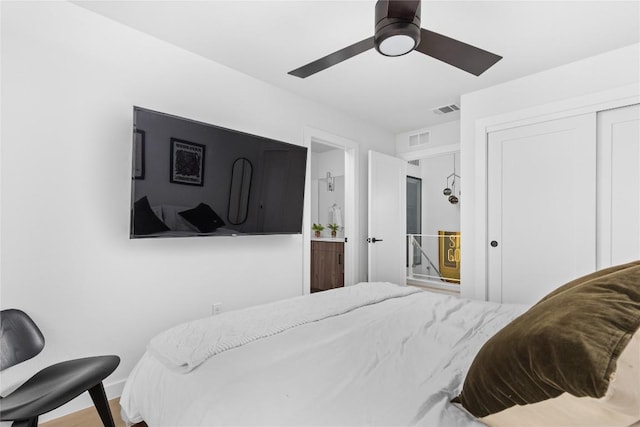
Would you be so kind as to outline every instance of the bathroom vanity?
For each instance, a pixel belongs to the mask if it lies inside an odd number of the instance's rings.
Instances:
[[[340,238],[320,238],[311,240],[311,292],[317,292],[344,286],[344,239]]]

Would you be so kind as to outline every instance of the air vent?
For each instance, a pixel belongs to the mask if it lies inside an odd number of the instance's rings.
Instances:
[[[407,161],[409,165],[418,166],[419,168],[420,164],[420,160],[418,159],[414,160]]]
[[[444,106],[443,106],[436,108],[432,110],[434,114],[441,115],[450,113],[461,110],[460,109],[460,107],[456,104],[452,104]]]
[[[414,134],[409,136],[409,146],[417,146],[427,144],[430,142],[430,131],[425,131],[420,133]]]

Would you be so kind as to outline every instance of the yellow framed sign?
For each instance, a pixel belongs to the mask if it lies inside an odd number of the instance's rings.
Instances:
[[[460,232],[448,231],[438,231],[439,261],[439,267],[442,278],[444,281],[460,284]]]

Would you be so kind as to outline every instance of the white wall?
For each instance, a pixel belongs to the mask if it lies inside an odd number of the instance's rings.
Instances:
[[[264,83],[65,2],[2,2],[2,190],[1,229],[2,233],[1,308],[20,307],[32,315],[48,340],[44,352],[33,360],[2,373],[3,389],[39,368],[64,359],[111,352],[122,356],[121,365],[107,381],[108,394],[119,394],[122,384],[151,337],[174,323],[209,315],[213,302],[221,302],[226,310],[302,294],[302,235],[129,240],[132,105],[139,106],[300,145],[308,125],[361,143],[361,168],[366,168],[367,149],[392,153],[394,136],[367,124]],[[366,224],[366,212],[362,210],[358,219]],[[366,182],[361,182],[359,191],[366,194]]]
[[[322,233],[322,237],[330,237],[331,230],[326,227],[330,223],[329,212],[330,207],[334,204],[341,208],[342,216],[342,224],[344,224],[345,194],[345,152],[342,148],[319,153],[313,153],[311,157],[312,196],[311,207],[311,219],[312,223],[319,223],[326,226]],[[330,192],[327,189],[326,175],[329,171],[334,179],[334,190]],[[344,237],[344,229],[340,229],[337,235],[339,237]]]
[[[443,193],[446,183],[446,177],[453,172],[454,154],[446,154],[421,160],[422,173],[423,199],[422,221],[423,227],[422,234],[435,236],[440,231],[460,231],[460,214],[461,202],[457,204],[451,204]],[[438,237],[424,239],[425,249],[432,261],[437,267],[439,258],[438,249]],[[456,179],[455,195],[461,200],[463,199],[460,193],[460,179]],[[457,153],[455,156],[456,172],[459,175],[460,157]],[[449,180],[450,185],[453,180]]]
[[[396,153],[410,153],[445,145],[456,144],[460,143],[460,120],[456,120],[449,122],[440,124],[415,130],[404,132],[396,135],[395,142]],[[429,131],[430,133],[430,142],[426,144],[417,146],[409,146],[409,136]]]
[[[640,45],[636,44],[599,55],[462,96],[461,101],[461,168],[463,200],[461,204],[461,234],[462,238],[461,289],[463,296],[485,300],[486,294],[485,257],[486,245],[484,233],[486,229],[486,202],[477,196],[486,185],[484,180],[486,164],[481,160],[485,157],[478,151],[486,148],[484,137],[478,128],[480,122],[503,114],[523,111],[525,115],[543,114],[548,110],[545,106],[554,103],[563,103],[567,100],[637,83],[640,79]]]
[[[312,169],[311,173],[313,179],[326,178],[326,173],[330,172],[332,176],[344,176],[345,172],[345,154],[343,149],[338,149],[317,153],[312,153]]]

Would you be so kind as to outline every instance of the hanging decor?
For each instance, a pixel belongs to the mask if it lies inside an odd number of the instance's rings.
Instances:
[[[446,177],[446,186],[442,193],[446,196],[448,196],[448,200],[451,204],[455,204],[459,203],[459,197],[460,193],[458,189],[458,196],[456,196],[456,183],[457,185],[456,178],[458,181],[462,178],[456,173],[456,161],[455,163],[456,157],[454,152],[453,159],[454,159],[453,164],[453,173]]]
[[[333,177],[329,171],[326,174],[327,187],[327,191],[329,192],[333,192],[335,189],[335,177]]]

